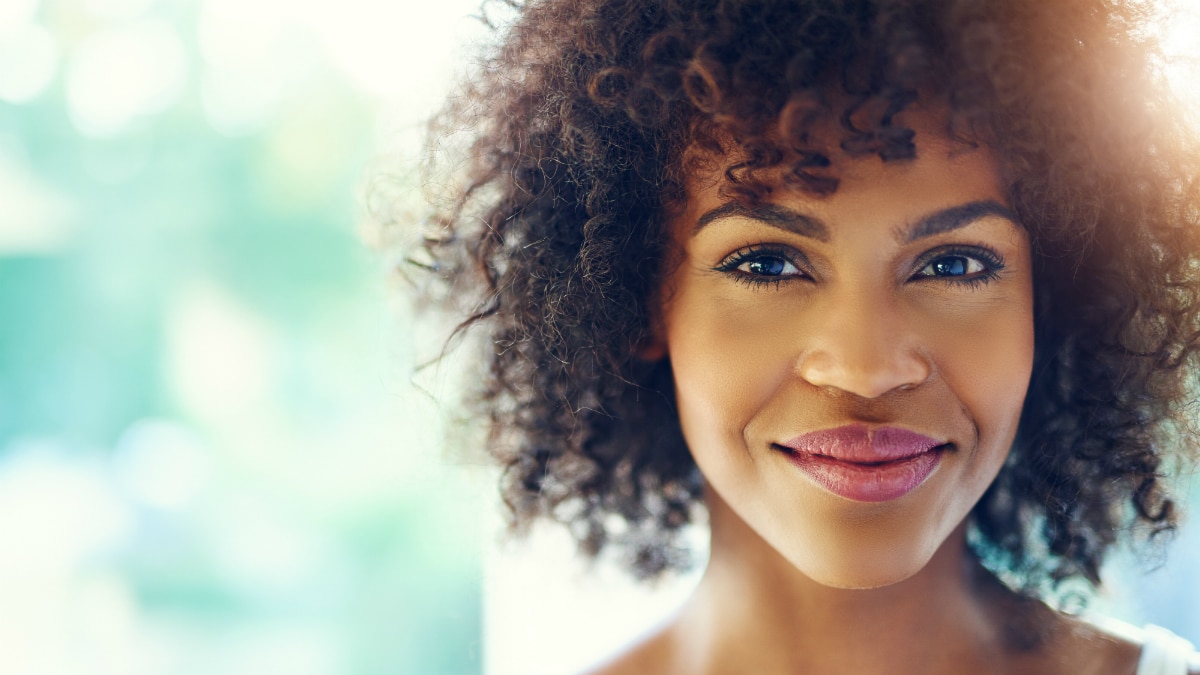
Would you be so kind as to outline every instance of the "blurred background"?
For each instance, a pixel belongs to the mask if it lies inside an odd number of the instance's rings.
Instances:
[[[485,33],[476,0],[0,0],[0,672],[13,675],[376,674],[564,673],[593,661],[668,613],[695,578],[673,579],[648,593],[609,568],[584,569],[561,536],[539,532],[528,546],[495,547],[494,488],[486,472],[449,458],[439,445],[448,414],[409,383],[414,338],[378,231],[365,224],[366,177],[386,175],[397,209],[420,195],[411,172],[422,126]],[[1119,563],[1105,607],[1134,622],[1153,620],[1200,642],[1200,536],[1187,529],[1168,566],[1147,580]],[[1187,2],[1188,20],[1171,23],[1172,44],[1184,52],[1196,44],[1196,8]],[[1177,85],[1196,93],[1200,70],[1173,69]]]
[[[476,673],[481,671],[480,513],[469,473],[444,466],[438,408],[408,386],[411,336],[383,255],[364,245],[363,181],[381,160],[400,168],[415,155],[421,120],[438,105],[466,47],[480,34],[476,0],[425,2],[350,0],[0,0],[0,672],[13,675]]]

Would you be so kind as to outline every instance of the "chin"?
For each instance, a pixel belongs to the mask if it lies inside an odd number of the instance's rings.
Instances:
[[[866,590],[880,588],[900,583],[917,575],[929,564],[937,547],[899,547],[895,545],[871,546],[859,543],[842,551],[836,550],[836,546],[828,545],[821,547],[818,555],[788,556],[798,571],[819,584],[831,588],[851,590]]]
[[[905,570],[890,569],[884,570],[854,570],[851,574],[844,570],[822,570],[822,574],[807,574],[810,578],[822,585],[830,588],[846,590],[870,590],[890,586],[905,581],[918,573],[920,568]]]

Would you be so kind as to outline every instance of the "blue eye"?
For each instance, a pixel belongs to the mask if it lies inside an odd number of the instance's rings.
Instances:
[[[914,279],[942,279],[954,283],[985,283],[994,279],[1005,266],[1002,259],[996,254],[986,249],[972,247],[966,250],[956,249],[938,251],[933,258],[925,258],[929,261],[915,274]]]
[[[929,276],[939,276],[946,277],[961,276],[982,271],[986,268],[979,261],[963,256],[956,255],[940,258],[930,263],[922,272],[929,270]]]
[[[741,263],[736,269],[742,272],[758,276],[774,277],[797,274],[799,270],[790,262],[783,258],[764,255]]]
[[[735,252],[714,269],[729,275],[736,281],[751,284],[776,284],[806,276],[793,261],[795,254],[788,249],[768,246],[751,246]]]

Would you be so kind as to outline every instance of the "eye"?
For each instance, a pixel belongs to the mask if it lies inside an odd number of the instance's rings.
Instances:
[[[775,277],[798,274],[799,270],[790,262],[786,259],[769,255],[762,255],[752,259],[744,261],[735,268],[740,272],[757,276]]]
[[[955,277],[976,274],[987,270],[984,264],[973,258],[960,255],[952,255],[939,258],[931,262],[919,272],[920,276]]]
[[[793,261],[797,256],[790,250],[766,246],[751,246],[735,252],[714,269],[733,276],[736,281],[752,284],[772,283],[777,285],[785,281],[806,276]]]
[[[935,251],[912,278],[921,279],[944,280],[951,283],[965,283],[972,284],[985,283],[996,278],[999,271],[1005,268],[1003,260],[996,252],[980,247],[946,249]]]

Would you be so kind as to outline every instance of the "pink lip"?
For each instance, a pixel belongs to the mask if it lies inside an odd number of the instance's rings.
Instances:
[[[862,423],[837,428],[817,431],[799,436],[781,444],[788,458],[809,478],[832,493],[854,501],[877,502],[894,500],[914,490],[930,476],[939,464],[945,443],[918,433],[895,427],[870,428]]]

